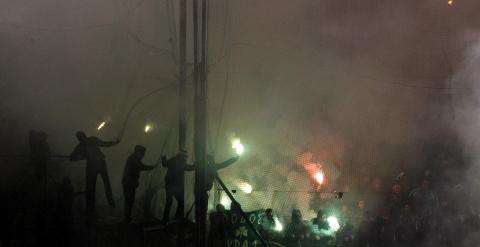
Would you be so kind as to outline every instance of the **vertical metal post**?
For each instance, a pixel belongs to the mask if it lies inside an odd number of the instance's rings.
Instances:
[[[187,4],[186,0],[180,0],[180,5],[179,38],[179,96],[178,100],[179,114],[179,135],[178,139],[179,151],[186,150],[186,82],[187,78],[186,71],[186,45],[187,13]],[[177,246],[183,247],[185,244],[185,231],[184,226],[179,228],[179,236],[177,242]],[[181,195],[184,198],[184,187]],[[184,217],[184,212],[181,212],[182,216],[182,220]],[[180,176],[184,176],[183,171]],[[183,181],[185,179],[180,179]]]
[[[197,167],[196,170],[195,185],[196,215],[196,247],[202,247],[207,246],[206,235],[207,230],[206,226],[208,200],[206,192],[207,192],[205,182],[207,165],[206,158],[206,146],[207,142],[206,138],[206,123],[207,119],[206,115],[207,93],[207,76],[206,65],[207,55],[206,51],[207,43],[207,34],[206,30],[207,22],[206,16],[207,4],[206,0],[202,0],[201,11],[201,34],[200,38],[201,60],[195,60],[198,74],[197,73],[198,79],[195,88],[195,112],[196,116],[195,129],[195,155]],[[194,34],[196,38],[193,45],[198,48],[197,42],[198,34],[198,0],[194,0]],[[198,58],[198,49],[195,52],[195,58]]]

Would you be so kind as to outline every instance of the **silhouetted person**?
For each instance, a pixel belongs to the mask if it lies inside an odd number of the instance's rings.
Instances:
[[[47,142],[47,135],[43,132],[39,131],[31,130],[29,134],[30,156],[30,162],[34,169],[35,175],[39,178],[45,178],[47,171],[47,164],[51,157],[51,153],[50,148]]]
[[[209,216],[210,223],[209,240],[209,246],[218,247],[222,246],[226,246],[227,223],[227,216],[225,212],[225,207],[221,204],[217,204],[216,207],[216,211],[211,213]]]
[[[276,234],[275,230],[276,224],[272,209],[270,208],[269,208],[265,210],[265,216],[262,217],[260,223],[260,227],[259,232],[265,240],[269,241],[273,239],[275,239],[274,238]]]
[[[140,145],[136,145],[133,154],[129,156],[126,163],[122,180],[123,190],[125,203],[124,206],[124,210],[125,222],[130,222],[131,218],[131,213],[132,209],[135,199],[135,191],[139,184],[139,177],[141,171],[148,171],[153,169],[157,167],[157,165],[153,166],[148,166],[143,164],[142,161],[146,151],[146,148]]]
[[[177,207],[175,217],[177,219],[182,219],[184,212],[184,171],[193,171],[195,166],[187,164],[187,155],[185,150],[175,156],[167,160],[165,156],[161,156],[162,162],[162,166],[168,169],[165,178],[166,202],[162,222],[166,223],[169,219],[170,210],[173,198],[174,196],[177,202]]]
[[[302,241],[308,238],[308,228],[304,222],[303,223],[303,218],[300,210],[296,209],[292,209],[292,218],[291,223],[288,224],[286,228],[286,239],[290,241]]]
[[[239,156],[236,156],[229,159],[220,163],[215,163],[214,157],[211,155],[207,155],[206,173],[205,182],[205,191],[203,192],[205,197],[205,202],[207,205],[203,208],[207,208],[209,195],[208,197],[208,192],[212,189],[215,178],[217,175],[218,170],[225,168],[236,162],[239,158]],[[195,188],[200,188],[196,184]]]
[[[106,196],[109,203],[112,208],[115,207],[109,178],[105,158],[105,156],[100,149],[100,147],[111,147],[121,142],[117,139],[116,141],[103,141],[96,137],[87,137],[83,131],[77,131],[76,136],[79,142],[70,156],[70,161],[76,161],[85,159],[87,163],[86,168],[86,199],[87,215],[92,216],[95,210],[95,192],[97,175],[100,174],[104,183]]]
[[[327,221],[327,217],[322,210],[319,210],[317,213],[317,217],[312,220],[312,224],[316,226],[317,226],[319,231],[328,231],[329,229],[329,225]]]
[[[220,170],[229,166],[239,160],[239,156],[236,156],[224,161],[220,163],[215,163],[214,157],[211,155],[207,155],[207,165],[206,174],[205,187],[208,192],[212,189],[214,180],[217,175],[218,170]]]

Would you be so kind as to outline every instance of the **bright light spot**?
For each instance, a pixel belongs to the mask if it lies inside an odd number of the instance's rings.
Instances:
[[[235,151],[238,155],[242,155],[244,152],[244,147],[242,143],[241,143],[239,138],[237,138],[232,141],[232,148],[236,150]]]
[[[321,185],[322,183],[323,185],[324,179],[324,173],[321,171],[317,171],[314,175],[314,177],[317,183]]]
[[[106,124],[106,122],[104,121],[102,122],[101,122],[97,128],[97,130],[99,130],[103,128]]]
[[[147,133],[151,130],[151,126],[147,124],[144,129],[145,133]]]
[[[226,208],[230,208],[231,206],[231,201],[229,197],[225,195],[222,194],[220,201],[220,205],[221,204]]]
[[[334,231],[334,232],[339,230],[340,229],[340,225],[337,218],[335,216],[331,216],[327,218],[327,221],[329,225],[330,229],[330,230]]]
[[[275,217],[274,218],[275,223],[274,230],[279,232],[283,230],[283,227],[281,223],[278,219],[279,218]]]
[[[325,174],[322,169],[322,165],[318,163],[310,162],[303,164],[305,170],[306,170],[312,179],[315,183],[317,188],[315,189],[320,190],[323,184],[325,183],[326,179]]]
[[[245,182],[242,182],[239,187],[240,187],[241,190],[245,193],[250,194],[253,190],[252,186],[249,184]]]
[[[454,2],[454,0],[448,0],[447,4],[450,6],[453,6]]]

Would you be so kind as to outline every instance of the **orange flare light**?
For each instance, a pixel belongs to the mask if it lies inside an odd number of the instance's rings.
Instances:
[[[316,184],[317,186],[317,190],[319,190],[321,186],[325,183],[325,175],[323,171],[322,172],[322,167],[320,164],[309,162],[311,163],[308,163],[304,164],[304,169],[305,169]]]
[[[314,176],[315,179],[317,183],[321,185],[322,183],[323,185],[324,179],[324,175],[322,171],[319,171],[315,173]]]

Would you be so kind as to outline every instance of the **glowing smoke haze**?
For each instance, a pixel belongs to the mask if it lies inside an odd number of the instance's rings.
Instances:
[[[447,128],[459,130],[473,164],[477,164],[480,147],[473,133],[480,133],[477,104],[477,84],[478,45],[474,37],[480,26],[478,11],[480,4],[475,1],[418,1],[361,1],[273,0],[213,1],[209,29],[209,153],[215,153],[215,160],[224,160],[240,151],[239,144],[233,149],[229,137],[235,132],[249,148],[237,163],[218,173],[233,188],[241,181],[248,181],[254,192],[237,196],[246,210],[271,207],[280,215],[288,216],[292,208],[299,208],[306,218],[312,218],[318,209],[331,195],[306,193],[313,191],[346,191],[345,200],[364,199],[368,205],[376,198],[363,199],[353,185],[360,179],[390,181],[390,176],[404,170],[407,177],[422,169],[424,160],[423,147],[441,137]],[[109,141],[118,137],[129,109],[143,95],[176,82],[178,70],[172,45],[164,2],[115,0],[110,2],[88,1],[21,1],[0,3],[0,27],[3,35],[0,41],[0,98],[2,153],[27,153],[26,136],[30,128],[47,131],[54,154],[69,154],[76,143],[74,134],[77,129]],[[144,144],[148,149],[144,163],[154,163],[161,152],[170,156],[176,153],[177,93],[174,85],[142,102],[132,113],[120,145],[105,151],[116,200],[121,201],[121,177],[125,160],[135,144]],[[149,188],[158,188],[152,209],[160,216],[163,204],[163,169],[157,169],[148,176],[142,175],[139,194]],[[56,165],[56,178],[70,176],[77,191],[84,187],[84,165]],[[453,87],[474,87],[468,101],[455,89],[453,99],[456,121],[452,120],[450,91],[441,89],[450,78]],[[6,183],[13,182],[23,173],[9,163],[1,167]],[[188,150],[192,153],[192,96],[189,92]],[[193,203],[193,182],[187,185],[187,207]],[[98,128],[101,119],[109,119],[107,127]],[[147,132],[146,120],[156,128]],[[96,195],[103,195],[101,185]],[[185,181],[193,181],[191,173]],[[99,196],[99,204],[107,203]],[[449,62],[455,71],[449,71]]]

